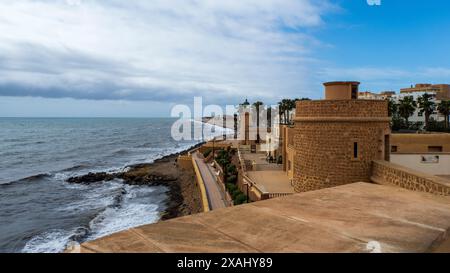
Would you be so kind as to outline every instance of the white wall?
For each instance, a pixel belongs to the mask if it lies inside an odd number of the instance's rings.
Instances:
[[[450,175],[450,154],[434,154],[439,157],[439,163],[421,163],[421,154],[392,154],[391,152],[390,158],[392,163],[404,166],[411,169],[433,175]],[[434,156],[429,154],[423,154],[423,156]]]
[[[407,96],[413,96],[414,100],[418,103],[418,98],[426,93],[430,94],[431,95],[436,95],[436,92],[417,92],[413,93],[404,93],[397,95],[393,96],[393,99],[397,102]],[[409,119],[410,122],[425,122],[425,117],[424,113],[422,116],[419,115],[420,109],[418,109],[418,104],[415,112]],[[445,117],[439,113],[436,108],[436,113],[437,114],[432,114],[430,117],[437,121],[444,121]],[[436,103],[436,107],[441,102],[433,97],[432,101]]]

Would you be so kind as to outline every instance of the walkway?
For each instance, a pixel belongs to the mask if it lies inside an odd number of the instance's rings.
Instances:
[[[222,192],[217,183],[214,175],[207,165],[199,155],[197,152],[192,155],[198,167],[204,182],[207,196],[209,205],[211,210],[227,207]]]

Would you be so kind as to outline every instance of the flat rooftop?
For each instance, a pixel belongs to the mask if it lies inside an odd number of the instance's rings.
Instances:
[[[193,253],[214,252],[249,252],[253,253],[264,252],[368,252],[368,247],[379,244],[381,252],[427,252],[435,250],[448,237],[450,225],[450,197],[438,196],[426,193],[415,192],[395,187],[365,183],[356,183],[347,185],[272,199],[180,218],[135,228],[82,244],[81,252],[183,252]]]
[[[241,155],[244,160],[250,161],[255,163],[256,165],[257,171],[264,171],[268,170],[281,171],[283,167],[283,165],[282,164],[270,163],[266,161],[267,157],[266,153],[258,152],[257,153],[245,152],[241,151]]]
[[[257,184],[260,189],[266,192],[275,193],[295,193],[294,189],[291,185],[291,183],[287,175],[284,171],[247,171],[247,175],[251,180]]]

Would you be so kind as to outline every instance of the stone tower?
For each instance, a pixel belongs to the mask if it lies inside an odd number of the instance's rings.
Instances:
[[[293,182],[296,192],[302,192],[356,182],[370,181],[372,160],[383,159],[389,160],[389,140],[390,130],[388,114],[388,102],[381,100],[358,100],[358,92],[359,82],[330,82],[325,84],[325,100],[307,101],[298,101],[296,107],[296,113],[292,144],[295,150]]]

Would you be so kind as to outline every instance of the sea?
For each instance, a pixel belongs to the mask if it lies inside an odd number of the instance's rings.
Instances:
[[[130,186],[117,179],[112,181],[86,185],[70,184],[65,181],[70,177],[78,176],[93,172],[113,172],[122,171],[130,165],[152,162],[158,158],[185,150],[204,140],[190,140],[176,141],[171,136],[171,128],[176,120],[171,118],[0,118],[0,253],[13,252],[52,253],[64,251],[68,245],[80,243],[133,227],[157,222],[164,211],[169,189],[163,186]],[[213,134],[222,134],[222,128],[218,127],[210,130]]]

